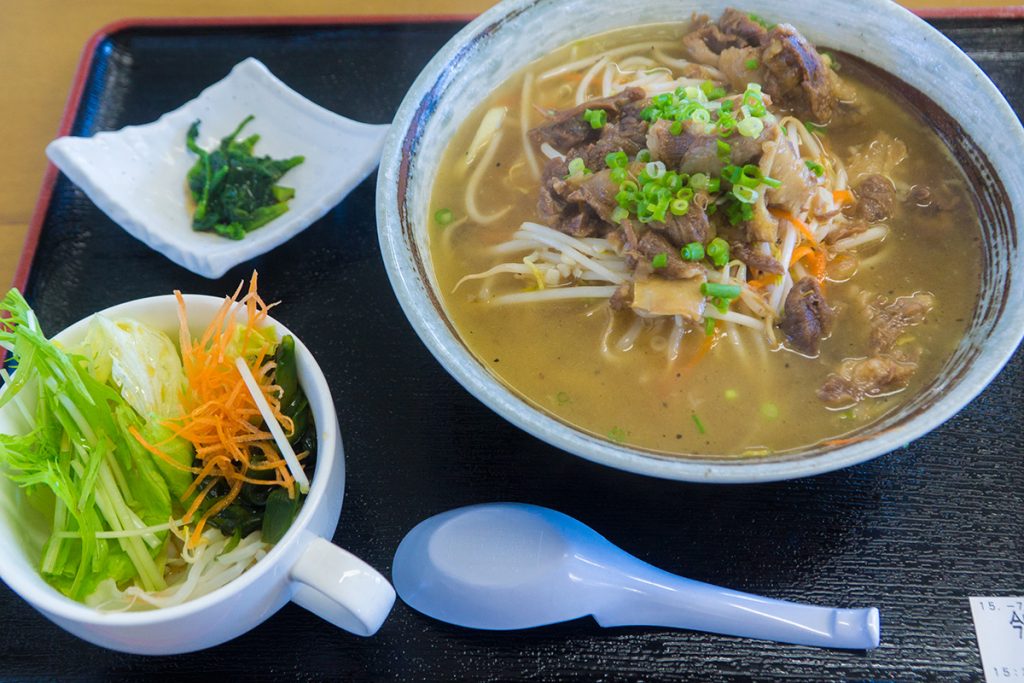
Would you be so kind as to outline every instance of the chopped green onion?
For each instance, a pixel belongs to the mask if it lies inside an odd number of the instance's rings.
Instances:
[[[714,318],[705,318],[705,332],[706,336],[711,336],[715,333],[716,321]]]
[[[716,267],[720,268],[724,266],[729,262],[730,256],[730,248],[728,242],[718,236],[709,243],[707,249],[707,253],[712,262]]]
[[[587,170],[584,160],[580,156],[570,161],[568,165],[568,169],[569,173],[567,177],[572,177],[584,175]]]
[[[644,170],[651,179],[658,179],[665,175],[666,171],[665,165],[661,160],[647,163]]]
[[[761,180],[762,183],[772,188],[779,188],[783,184],[779,180],[768,177],[762,177]]]
[[[607,166],[612,169],[620,168],[624,169],[628,166],[629,160],[625,152],[620,150],[606,155],[605,160]]]
[[[691,414],[692,418],[695,424],[697,429],[700,434],[705,434],[705,428],[697,414],[695,412]]]
[[[728,400],[735,400],[738,398],[738,394],[737,390],[729,388],[731,389],[726,389],[724,393],[724,397]]]
[[[725,284],[710,282],[706,282],[701,284],[701,292],[703,296],[732,300],[738,298],[741,292],[741,287],[738,285]]]
[[[687,244],[681,249],[680,254],[683,259],[689,261],[701,261],[705,256],[705,250],[703,245],[699,242],[692,242]]]
[[[636,157],[636,161],[645,163],[651,161],[651,152],[647,149],[642,149],[637,153]]]
[[[737,124],[736,128],[740,135],[750,138],[757,138],[764,130],[764,122],[759,118],[752,116],[744,119]]]
[[[759,65],[759,59],[753,58],[746,60],[744,64],[747,70],[754,70],[758,69]]]
[[[824,127],[818,125],[808,121],[809,122],[804,122],[805,129],[812,134],[817,132],[824,131]]]
[[[450,209],[442,208],[435,212],[434,219],[439,225],[446,226],[453,222],[454,218],[454,214]]]
[[[713,82],[708,79],[700,84],[700,89],[708,100],[716,100],[724,97],[727,93],[725,89],[719,86],[715,86]]]
[[[767,114],[767,110],[764,104],[761,86],[756,83],[749,83],[742,99],[743,105],[747,107],[751,115],[758,118],[763,117]]]
[[[590,124],[593,129],[598,129],[603,128],[607,120],[607,112],[602,109],[593,110],[589,109],[585,109],[583,116],[583,119]]]
[[[717,140],[717,155],[720,160],[727,163],[731,157],[731,145],[721,140]]]
[[[688,200],[680,198],[675,200],[670,203],[670,212],[674,215],[682,216],[688,213],[690,205]]]
[[[559,405],[565,405],[571,402],[571,399],[568,393],[563,391],[559,391],[556,396],[556,399]]]
[[[616,426],[609,430],[607,435],[610,440],[617,443],[623,443],[627,436],[627,432],[623,429]]]
[[[824,173],[824,167],[820,164],[810,160],[806,160],[805,164],[810,171],[816,176],[821,177]]]
[[[662,269],[668,266],[668,258],[667,253],[657,253],[652,259],[651,264],[654,269]]]
[[[748,18],[752,21],[760,25],[764,28],[770,31],[776,26],[770,23],[762,17],[754,13],[748,13]]]
[[[699,191],[708,189],[709,181],[708,175],[701,173],[697,173],[689,178],[689,186],[695,190]]]
[[[676,121],[671,124],[670,129],[670,134],[677,136],[682,133],[683,125],[683,121]]]
[[[748,204],[754,204],[760,196],[758,192],[752,188],[741,185],[734,185],[732,192],[733,196],[741,202]]]
[[[711,178],[708,182],[707,191],[710,193],[716,193],[720,191],[721,187],[721,182],[719,178]]]
[[[779,414],[779,410],[776,404],[770,402],[766,402],[761,405],[761,412],[763,416],[769,419],[774,419],[778,418]]]
[[[615,184],[620,184],[626,181],[629,177],[629,173],[627,169],[623,168],[612,168],[610,174],[610,178]]]
[[[618,224],[629,216],[629,210],[621,206],[617,206],[613,211],[611,215],[612,221]]]

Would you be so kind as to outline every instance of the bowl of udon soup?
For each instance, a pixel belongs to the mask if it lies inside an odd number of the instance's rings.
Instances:
[[[767,481],[811,475],[859,463],[909,443],[956,414],[994,377],[1020,342],[1022,290],[1018,216],[1024,211],[1024,131],[998,90],[958,48],[916,16],[888,1],[750,2],[511,0],[494,7],[461,31],[426,67],[401,105],[385,148],[378,184],[378,221],[383,254],[395,292],[417,333],[452,376],[500,415],[561,449],[609,466],[660,477],[713,482]]]

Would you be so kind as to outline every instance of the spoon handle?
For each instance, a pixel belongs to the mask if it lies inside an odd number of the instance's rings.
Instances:
[[[880,635],[878,608],[856,609],[827,608],[766,598],[680,577],[643,563],[623,573],[621,588],[592,613],[602,627],[637,625],[672,627],[805,645],[849,649],[871,649],[879,646]]]

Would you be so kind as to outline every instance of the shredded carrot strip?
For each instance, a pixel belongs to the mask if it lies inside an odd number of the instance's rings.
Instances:
[[[855,200],[852,194],[849,190],[835,190],[833,193],[834,202],[842,204],[851,203]]]
[[[856,443],[884,434],[896,428],[890,427],[879,432],[864,434],[846,438],[834,439],[822,442],[822,445],[829,447],[839,447]]]
[[[813,233],[805,223],[790,212],[785,210],[774,207],[769,207],[769,212],[777,218],[786,220],[793,224],[804,237],[813,244],[817,246],[818,242]]]
[[[790,268],[803,258],[814,252],[814,249],[810,246],[805,244],[794,249],[789,265]]]
[[[185,302],[177,290],[180,346],[183,365],[189,388],[182,396],[185,416],[163,423],[174,435],[190,442],[195,450],[195,466],[187,469],[196,475],[182,499],[189,502],[184,521],[191,524],[212,490],[221,480],[227,483],[230,490],[202,513],[189,537],[190,548],[198,543],[206,523],[235,500],[243,484],[278,485],[291,489],[294,480],[263,422],[260,412],[234,364],[234,356],[239,346],[246,350],[246,360],[274,415],[288,434],[295,426],[281,412],[280,398],[284,391],[271,381],[276,364],[269,355],[273,346],[260,333],[274,304],[267,305],[257,294],[257,275],[254,271],[246,294],[240,298],[243,282],[231,297],[226,297],[210,324],[196,341],[189,330]],[[178,468],[183,469],[156,446],[147,443],[133,430],[133,435],[147,450]],[[247,475],[251,471],[274,471],[274,480],[256,479]]]
[[[748,286],[756,290],[763,289],[768,286],[773,285],[778,283],[780,276],[776,274],[768,273],[755,279],[753,279],[747,282]]]
[[[794,250],[789,266],[791,267],[801,260],[805,260],[813,276],[820,281],[824,279],[827,265],[827,258],[824,252],[820,250],[805,244],[798,247]]]
[[[710,335],[706,335],[699,348],[694,354],[680,370],[679,373],[685,373],[697,365],[710,351],[717,336],[717,332]]]

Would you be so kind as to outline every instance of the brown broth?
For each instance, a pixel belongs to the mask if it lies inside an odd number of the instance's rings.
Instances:
[[[631,28],[568,45],[527,67],[494,92],[463,124],[447,148],[433,192],[431,211],[449,207],[459,220],[464,214],[466,177],[463,158],[485,112],[495,105],[509,106],[503,139],[478,193],[479,209],[487,214],[511,206],[498,222],[483,226],[464,221],[442,228],[431,219],[431,251],[446,310],[467,346],[490,371],[531,404],[586,432],[665,454],[749,456],[789,450],[849,434],[899,406],[939,372],[965,332],[975,302],[980,273],[980,226],[961,171],[937,136],[914,113],[906,101],[845,62],[840,75],[855,88],[867,115],[860,124],[828,128],[821,137],[832,153],[850,165],[856,155],[850,149],[867,143],[881,130],[905,142],[909,154],[891,175],[899,187],[921,184],[943,189],[957,203],[957,209],[929,214],[898,201],[886,243],[859,253],[863,261],[856,275],[845,283],[828,282],[827,297],[838,310],[836,327],[814,360],[780,348],[770,348],[763,336],[748,329],[740,334],[741,348],[734,346],[735,330],[720,335],[711,351],[694,361],[705,336],[697,331],[686,334],[679,359],[670,364],[655,335],[646,333],[632,351],[602,355],[601,342],[612,313],[604,300],[498,305],[480,301],[482,281],[469,282],[453,292],[456,283],[467,274],[481,272],[504,260],[481,249],[507,240],[523,221],[536,221],[537,186],[526,167],[518,118],[520,94],[526,72],[537,74],[582,56],[641,41],[674,39],[686,32],[684,23]],[[867,352],[867,324],[853,307],[852,299],[861,289],[893,298],[927,290],[938,302],[923,324],[910,331],[923,350],[918,370],[906,390],[891,396],[864,400],[851,410],[829,411],[814,393],[844,358],[863,357]],[[574,105],[572,89],[555,80],[536,86],[534,101],[543,108],[564,109]],[[527,281],[503,274],[485,281],[493,294],[524,290]],[[531,108],[529,126],[539,125],[543,117]]]

